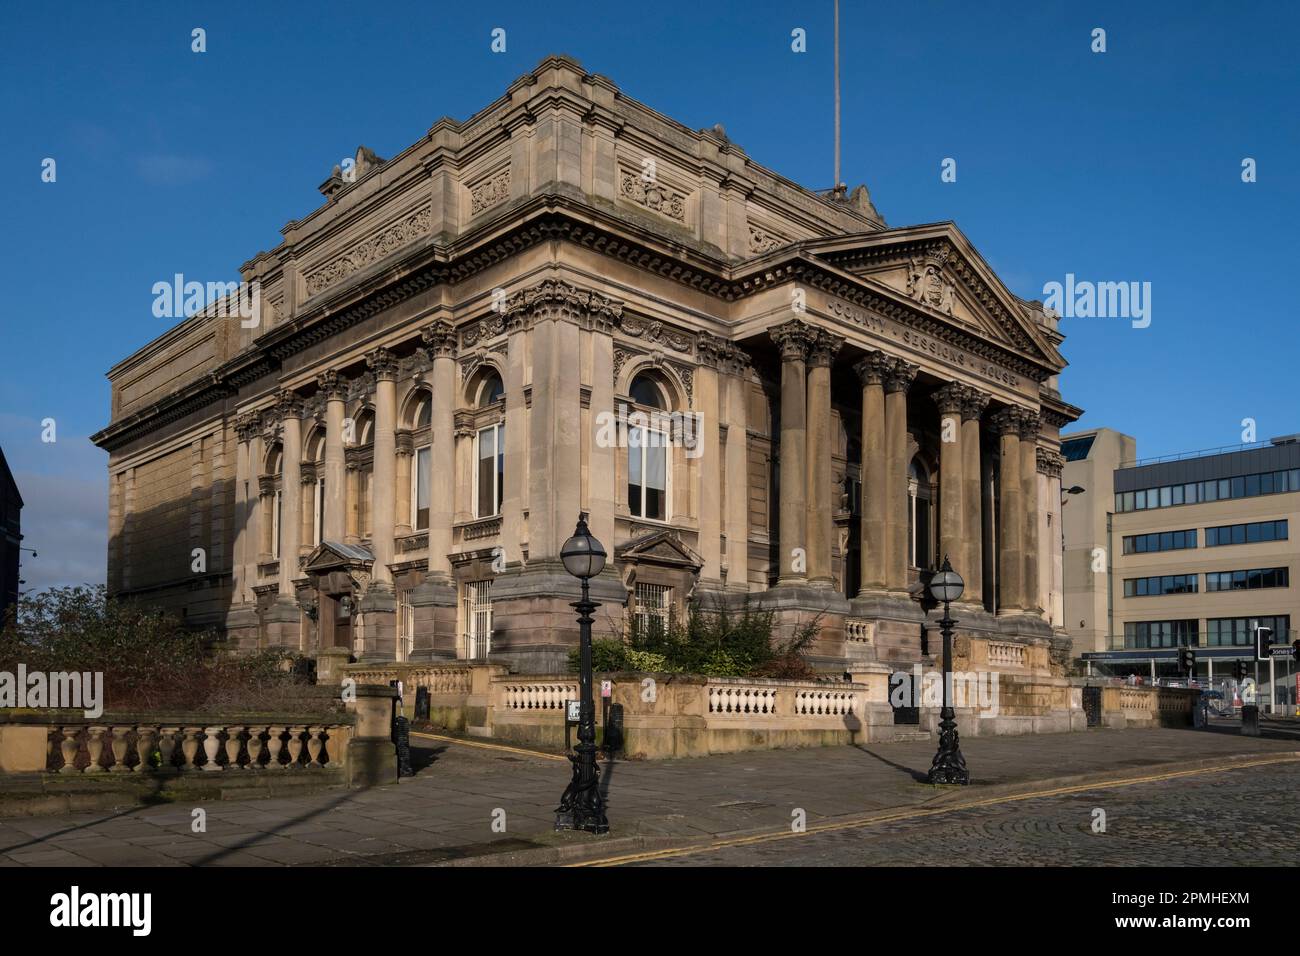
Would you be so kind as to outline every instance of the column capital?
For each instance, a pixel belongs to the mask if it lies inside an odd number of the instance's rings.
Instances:
[[[719,337],[707,332],[700,332],[697,337],[696,350],[699,364],[709,368],[718,369],[727,358],[731,348],[729,343]]]
[[[863,386],[872,385],[883,385],[886,376],[893,360],[886,353],[879,351],[874,351],[868,353],[853,366],[854,370]]]
[[[391,351],[386,348],[380,347],[369,351],[365,357],[367,366],[377,381],[396,381],[399,373],[399,364]]]
[[[395,444],[395,455],[409,457],[413,455],[413,434],[411,430],[407,429],[396,429],[394,432]]]
[[[955,415],[961,412],[968,398],[968,386],[960,382],[952,381],[935,390],[931,396],[942,415]]]
[[[324,394],[327,401],[343,401],[346,397],[348,386],[348,381],[336,371],[330,370],[317,376],[317,385],[320,391]]]
[[[750,371],[752,363],[749,355],[740,345],[730,345],[724,358],[722,368],[726,373],[743,378],[747,377]]]
[[[317,478],[315,462],[303,462],[300,466],[300,483],[303,485],[311,485],[315,484]]]
[[[809,343],[809,364],[813,367],[830,367],[836,355],[844,344],[845,338],[819,328],[813,328]]]
[[[966,396],[962,403],[961,411],[962,421],[978,421],[982,416],[991,399],[990,395],[972,386],[966,386]]]
[[[898,358],[893,358],[886,371],[884,384],[886,392],[908,392],[919,371],[919,366]]]
[[[454,358],[457,350],[457,338],[454,328],[451,323],[445,320],[437,320],[422,330],[421,338],[431,358],[446,357]]]
[[[271,475],[263,475],[258,478],[258,487],[260,496],[269,496],[274,495],[276,476]]]
[[[302,399],[292,390],[283,389],[276,393],[274,407],[275,413],[281,420],[292,419],[302,419],[304,412],[304,405]]]
[[[474,416],[472,411],[463,409],[455,411],[453,420],[455,437],[468,437],[472,435],[474,431]]]
[[[999,410],[990,417],[989,422],[992,431],[999,436],[1008,436],[1019,437],[1021,417],[1024,409],[1018,406],[1009,406]]]
[[[1040,413],[1030,409],[1021,409],[1018,419],[1019,434],[1022,441],[1037,441],[1041,430],[1042,420]]]
[[[782,361],[806,361],[809,347],[812,341],[815,330],[812,326],[798,319],[793,319],[768,330],[769,335],[781,350]]]
[[[1050,478],[1060,479],[1065,461],[1061,454],[1038,446],[1036,450],[1036,471]]]
[[[244,443],[251,442],[262,430],[261,414],[250,412],[236,416],[233,425],[239,442]]]

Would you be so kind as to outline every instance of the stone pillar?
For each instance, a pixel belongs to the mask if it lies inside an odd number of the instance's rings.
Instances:
[[[1040,448],[1037,457],[1037,470],[1040,476],[1040,503],[1051,518],[1046,527],[1048,540],[1040,542],[1044,558],[1040,564],[1040,593],[1045,595],[1048,622],[1058,629],[1064,626],[1063,605],[1063,555],[1062,526],[1063,508],[1061,482],[1064,459],[1059,453]]]
[[[440,320],[424,331],[423,336],[432,364],[428,378],[431,388],[431,459],[428,574],[441,582],[450,582],[451,574],[448,556],[452,549],[452,528],[456,510],[455,451],[454,415],[456,403],[457,370],[455,358],[456,336],[451,323]]]
[[[695,405],[700,414],[694,440],[694,448],[686,448],[687,460],[697,462],[698,492],[699,552],[703,560],[699,582],[707,588],[718,588],[721,584],[722,492],[722,466],[719,430],[721,407],[719,368],[726,345],[714,336],[704,333],[700,337],[697,351],[700,364],[696,370],[694,387]]]
[[[989,401],[989,395],[968,386],[961,410],[962,446],[964,487],[962,533],[964,537],[964,566],[961,573],[966,583],[964,601],[974,605],[983,605],[983,553],[982,476],[983,472],[982,451],[981,417]]]
[[[325,501],[322,540],[340,542],[344,539],[346,499],[343,435],[344,405],[346,382],[336,372],[330,371],[319,376],[317,382],[326,399],[326,440],[324,458],[324,491]]]
[[[240,604],[248,601],[248,560],[247,553],[257,547],[251,524],[253,506],[257,499],[254,493],[255,463],[251,456],[251,442],[256,432],[257,424],[254,415],[239,415],[234,424],[236,435],[233,537],[232,556],[232,604]],[[116,482],[114,488],[116,498]]]
[[[317,475],[316,465],[311,462],[301,462],[300,467],[300,477],[298,498],[299,502],[300,529],[299,533],[301,545],[308,548],[312,547],[315,524],[313,510],[315,502],[315,487]]]
[[[835,356],[844,343],[844,338],[818,329],[810,342],[807,391],[807,509],[808,575],[810,584],[817,587],[833,587],[832,551],[834,537],[833,502],[837,499],[833,488],[832,453],[831,367]]]
[[[998,596],[997,609],[1000,614],[1020,611],[1024,592],[1023,525],[1020,439],[1019,434],[1020,408],[1005,408],[992,417],[993,430],[1000,436],[1000,472],[998,484]]]
[[[343,542],[349,545],[357,545],[360,540],[360,505],[362,493],[361,472],[361,464],[355,454],[345,454],[345,481]]]
[[[862,470],[860,520],[860,572],[859,595],[883,591],[886,586],[888,471],[886,441],[884,379],[892,360],[885,354],[877,351],[869,353],[854,366],[862,386],[862,423],[861,428]]]
[[[382,589],[392,589],[392,577],[390,565],[394,561],[395,491],[396,454],[395,450],[397,361],[387,349],[379,348],[367,354],[366,361],[375,378],[375,412],[373,454],[371,538],[375,560],[373,568],[374,585]]]
[[[274,477],[269,475],[259,477],[259,483],[260,527],[258,564],[265,558],[269,560],[274,548],[274,507],[275,481]],[[256,580],[256,568],[254,568],[254,580]]]
[[[586,437],[588,453],[587,495],[584,505],[590,513],[588,526],[599,541],[615,541],[615,518],[617,495],[618,454],[627,452],[617,447],[617,442],[596,440],[602,431],[597,421],[600,415],[616,415],[614,392],[614,341],[608,331],[600,327],[582,331],[590,352],[590,378],[589,425]]]
[[[885,400],[886,471],[885,486],[885,537],[888,544],[886,552],[886,588],[891,591],[906,592],[908,588],[909,548],[908,535],[908,470],[907,393],[918,371],[917,366],[900,359],[893,359],[889,364],[884,382]]]
[[[396,457],[395,525],[394,532],[396,537],[404,537],[412,533],[415,517],[413,511],[413,489],[414,442],[412,431],[408,429],[396,429],[394,435],[394,449]]]
[[[932,397],[940,414],[939,535],[939,553],[936,557],[936,567],[941,567],[946,556],[963,579],[971,575],[965,564],[966,550],[963,524],[965,511],[966,482],[965,477],[964,433],[961,422],[961,410],[967,397],[967,386],[958,382],[950,382],[934,392]]]
[[[750,367],[747,355],[737,347],[731,347],[726,362],[726,416],[727,428],[725,452],[725,515],[727,590],[748,591],[749,486],[748,423],[748,400]]]
[[[1039,605],[1039,528],[1040,514],[1038,490],[1037,444],[1041,423],[1039,413],[1026,410],[1021,413],[1019,424],[1021,497],[1024,514],[1021,528],[1023,537],[1021,547],[1024,562],[1021,607],[1030,614],[1040,614],[1042,609]]]
[[[295,594],[293,582],[299,571],[300,528],[301,442],[301,421],[303,413],[302,401],[291,392],[282,392],[278,398],[277,407],[282,429],[282,452],[279,591],[280,598],[293,599]]]
[[[814,330],[800,320],[792,320],[768,331],[781,351],[782,361],[779,461],[779,558],[778,584],[801,584],[807,581],[807,529],[806,412],[806,385],[805,362]]]

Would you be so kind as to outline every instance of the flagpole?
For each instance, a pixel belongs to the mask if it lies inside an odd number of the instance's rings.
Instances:
[[[841,138],[840,115],[840,77],[839,54],[839,0],[834,0],[834,191],[838,195],[841,190]]]

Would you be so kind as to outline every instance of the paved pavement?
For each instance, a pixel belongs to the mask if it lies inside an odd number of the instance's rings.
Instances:
[[[1157,774],[1245,754],[1264,759],[1300,751],[1300,740],[1244,737],[1220,730],[1095,730],[1084,733],[967,739],[962,745],[975,782],[967,788],[933,788],[921,783],[935,746],[929,741],[790,751],[768,751],[689,760],[602,764],[612,831],[608,837],[553,832],[554,808],[570,774],[567,761],[552,755],[412,737],[426,765],[414,780],[367,791],[338,791],[282,798],[126,809],[114,812],[0,820],[0,866],[44,865],[213,866],[371,865],[550,862],[569,854],[619,854],[751,833],[788,831],[796,813],[802,813],[810,826],[896,809],[931,810],[952,804],[1071,783],[1094,785],[1104,776]],[[1039,825],[992,811],[960,811],[987,863],[1027,861],[1016,835]],[[1080,797],[1048,806],[1053,833],[1070,829],[1082,803],[1122,807],[1113,826],[1124,827],[1133,797],[1114,789],[1103,801]],[[828,838],[827,860],[889,862],[887,845],[869,857],[860,848],[885,830]],[[1170,780],[1169,792],[1230,793],[1228,774]],[[1206,813],[1222,811],[1232,801],[1225,797],[1211,812],[1189,803],[1182,816],[1207,830]],[[1277,826],[1300,829],[1300,809],[1278,807]],[[1263,768],[1232,771],[1231,780],[1254,781]],[[986,858],[1001,842],[1004,832],[1009,855]],[[1154,816],[1144,824],[1156,840],[1162,834]],[[205,814],[205,830],[194,832],[195,810]],[[1284,777],[1290,795],[1298,778]],[[808,862],[819,861],[817,843]]]

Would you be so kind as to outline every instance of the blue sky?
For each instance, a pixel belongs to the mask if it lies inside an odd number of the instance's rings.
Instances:
[[[9,4],[0,13],[0,178],[5,218],[0,319],[8,362],[0,383],[0,440],[26,499],[24,534],[42,556],[23,564],[28,587],[104,578],[107,458],[85,440],[109,418],[107,368],[164,329],[151,311],[153,283],[177,272],[206,279],[235,278],[238,264],[278,242],[280,226],[319,205],[318,183],[361,143],[392,157],[444,115],[467,118],[548,53],[566,52],[647,104],[695,128],[721,123],[753,159],[811,188],[831,186],[831,0],[797,3],[509,4],[234,2]],[[891,226],[954,219],[1016,294],[1041,298],[1044,283],[1065,279],[1151,282],[1151,326],[1136,330],[1127,319],[1066,319],[1064,397],[1088,411],[1080,426],[1107,425],[1137,436],[1143,457],[1239,442],[1242,418],[1255,418],[1261,438],[1300,430],[1294,383],[1298,343],[1289,285],[1297,244],[1287,225],[1297,219],[1297,15],[1294,4],[842,2],[844,180],[865,183]],[[207,30],[207,53],[190,52],[193,27]],[[1240,181],[1244,157],[1258,161],[1258,182]],[[807,30],[807,54],[790,51],[794,28]],[[57,160],[57,182],[41,183],[41,161]],[[1090,52],[1094,27],[1106,29],[1107,52]],[[505,28],[507,52],[491,53],[490,33]],[[57,442],[40,441],[44,418],[57,421]],[[943,159],[957,160],[957,182],[939,178]]]

